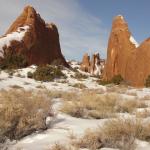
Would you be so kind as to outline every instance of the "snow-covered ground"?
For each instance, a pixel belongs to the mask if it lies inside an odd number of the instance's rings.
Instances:
[[[56,98],[58,99],[54,99],[54,109],[58,115],[53,119],[49,129],[45,131],[38,133],[38,132],[31,135],[25,137],[19,141],[12,143],[8,150],[48,150],[53,144],[58,143],[62,143],[66,144],[69,143],[69,135],[73,133],[74,135],[82,136],[85,130],[89,129],[93,129],[99,126],[102,126],[107,119],[87,119],[75,118],[68,115],[64,114],[59,111],[59,108],[62,102],[60,98]],[[80,80],[72,77],[76,73],[72,70],[64,69],[63,72],[68,77],[65,79],[58,79],[52,82],[42,82],[27,78],[27,72],[34,72],[37,66],[30,66],[30,67],[22,69],[17,70],[12,76],[8,73],[1,71],[0,76],[0,89],[6,89],[6,90],[17,87],[18,88],[23,88],[26,90],[30,90],[34,89],[35,90],[41,88],[45,88],[52,91],[74,91],[79,92],[82,90],[73,86],[74,84],[79,83],[84,84],[87,89],[98,90],[104,93],[110,92],[115,93],[113,89],[115,87],[108,87],[100,85],[97,82],[98,79],[95,77],[91,77],[90,74],[83,72],[79,70],[79,72],[88,76],[88,78]],[[122,98],[127,99],[131,99],[135,98],[150,100],[150,89],[145,88],[141,89],[130,88],[126,87],[121,91],[120,87],[116,87],[118,92]],[[137,140],[137,150],[150,150],[150,145],[148,142],[142,141]],[[73,62],[72,65],[73,68],[78,68],[79,66],[77,63]],[[122,114],[122,117],[127,117],[127,114]],[[101,149],[104,150],[111,150],[106,148]]]

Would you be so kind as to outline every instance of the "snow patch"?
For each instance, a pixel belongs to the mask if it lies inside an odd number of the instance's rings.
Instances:
[[[118,15],[118,17],[120,17],[123,21],[124,19],[124,17],[122,15]]]
[[[11,41],[15,40],[16,41],[21,41],[23,38],[25,34],[29,28],[29,26],[25,26],[23,27],[19,27],[16,32],[11,32],[13,33],[8,34],[5,36],[1,38],[0,39],[0,57],[3,57],[4,51],[3,50],[4,45],[5,46],[9,47],[11,43]]]
[[[130,36],[130,42],[134,44],[136,47],[136,49],[139,45],[136,40],[135,40],[133,36]]]

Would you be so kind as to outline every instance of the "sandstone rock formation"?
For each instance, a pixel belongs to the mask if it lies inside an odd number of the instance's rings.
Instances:
[[[90,66],[90,55],[89,57],[88,53],[85,53],[82,60],[81,66],[81,70],[87,72],[89,72]]]
[[[150,38],[149,38],[143,42],[137,49],[135,49],[131,56],[129,58],[128,63],[126,69],[126,73],[125,75],[129,83],[134,86],[139,87],[143,87],[145,83],[146,79],[150,73]]]
[[[90,61],[90,56],[86,53],[83,57],[81,65],[81,68],[79,68],[83,71],[88,72],[92,75],[101,75],[102,71],[104,67],[104,63],[103,62],[105,61],[101,61],[99,53],[96,53],[92,55],[92,59]]]
[[[26,57],[28,64],[28,65],[35,64],[39,65],[44,64],[60,64],[65,66],[68,67],[68,65],[63,56],[61,52],[61,50],[59,40],[59,36],[58,31],[56,25],[52,24],[46,24],[45,22],[35,10],[32,6],[27,6],[22,13],[10,27],[4,36],[0,38],[0,57],[4,57],[7,53],[13,53],[11,54],[18,53],[16,54],[20,53],[22,54]]]
[[[101,69],[100,58],[99,53],[95,53],[95,55],[94,53],[91,60],[90,69],[90,73],[93,75],[101,75]]]
[[[150,66],[149,68],[150,60],[150,37],[146,40],[139,46],[131,35],[127,24],[122,16],[117,16],[114,20],[112,25],[112,29],[109,40],[108,44],[107,55],[107,59],[104,74],[104,80],[110,80],[112,79],[114,75],[118,75],[119,74],[123,77],[126,82],[133,86],[139,87],[143,87],[146,79],[150,73]]]
[[[123,17],[123,16],[118,15],[120,16],[115,17],[113,21],[112,28],[108,44],[107,54],[106,67],[105,65],[104,79],[106,80],[110,80],[112,79],[114,75],[118,75],[119,74],[126,80],[128,80],[128,76],[126,76],[126,72],[127,66],[129,60],[128,60],[131,55],[135,50],[137,46],[137,44],[131,34],[128,28],[128,26],[126,22]]]

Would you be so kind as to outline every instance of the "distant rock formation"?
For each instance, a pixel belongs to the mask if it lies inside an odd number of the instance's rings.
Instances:
[[[90,61],[90,57],[86,52],[83,57],[80,69],[83,71],[88,72],[92,75],[101,75],[104,68],[104,60],[101,60],[100,57],[99,53],[96,53],[92,55],[92,59]]]
[[[123,16],[118,15],[120,16],[115,17],[112,24],[112,28],[108,44],[107,55],[106,65],[105,69],[104,78],[106,80],[110,80],[112,79],[114,75],[118,75],[119,74],[125,79],[127,79],[126,75],[125,77],[127,64],[128,63],[128,59],[129,57],[136,47],[136,43],[135,45],[130,39],[133,39],[130,32],[128,28],[128,26],[126,22],[123,17]]]
[[[18,54],[18,53],[22,54],[26,57],[28,64],[29,65],[34,64],[38,65],[47,64],[60,64],[65,66],[68,67],[68,65],[61,52],[61,50],[59,40],[59,36],[58,31],[56,25],[52,24],[46,24],[45,22],[35,10],[32,6],[27,6],[22,13],[10,27],[6,33],[5,35],[0,38],[0,57],[3,58],[7,53]]]
[[[93,54],[92,56],[90,68],[90,73],[94,75],[101,75],[101,69],[100,58],[99,53],[95,53],[97,54]]]
[[[85,72],[89,72],[90,66],[90,55],[89,57],[88,53],[85,53],[82,60],[81,66],[81,70]]]

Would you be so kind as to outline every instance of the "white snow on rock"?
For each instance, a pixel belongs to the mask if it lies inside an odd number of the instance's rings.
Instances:
[[[3,50],[4,45],[5,46],[9,47],[11,42],[11,41],[15,40],[16,41],[21,41],[23,38],[25,34],[29,28],[29,26],[25,26],[23,27],[19,27],[16,32],[11,32],[13,33],[8,34],[5,36],[0,38],[0,57],[3,57],[4,51]]]
[[[130,36],[130,42],[134,44],[136,47],[136,49],[139,45],[136,40],[135,40],[133,36]]]
[[[120,17],[123,21],[124,19],[124,17],[122,15],[118,15],[118,17]]]

